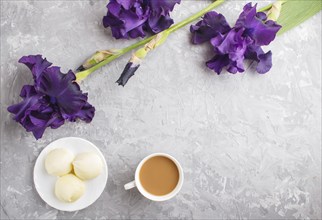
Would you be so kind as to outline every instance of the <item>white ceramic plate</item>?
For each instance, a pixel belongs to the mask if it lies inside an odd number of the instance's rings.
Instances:
[[[38,157],[34,169],[34,181],[35,187],[41,198],[50,206],[59,210],[66,211],[75,211],[83,209],[87,207],[96,201],[104,190],[107,180],[108,174],[108,170],[105,159],[103,155],[97,147],[92,143],[88,141],[81,138],[73,137],[65,137],[57,140],[51,143],[44,148]],[[49,152],[56,148],[65,148],[76,154],[83,152],[94,152],[98,154],[101,158],[103,163],[103,169],[101,174],[97,177],[91,180],[85,181],[86,189],[84,195],[78,200],[72,203],[67,203],[63,202],[56,198],[54,192],[54,188],[57,177],[48,174],[45,169],[45,160],[46,156]]]

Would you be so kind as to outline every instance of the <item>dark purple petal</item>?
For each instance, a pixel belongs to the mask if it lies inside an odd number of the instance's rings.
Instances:
[[[256,45],[262,46],[263,45],[267,45],[271,43],[275,38],[276,34],[281,27],[281,26],[272,21],[268,21],[265,23],[257,22],[257,26],[253,26],[255,27],[251,29],[247,29],[246,32],[252,39],[254,39]]]
[[[30,68],[35,79],[34,81],[34,85],[26,85],[21,89],[20,97],[23,99],[20,103],[9,106],[8,111],[13,114],[14,114],[13,119],[19,123],[28,131],[33,133],[36,139],[41,138],[46,128],[50,127],[54,129],[63,125],[65,120],[73,121],[79,119],[90,122],[94,116],[95,108],[87,102],[87,94],[82,92],[79,86],[75,81],[75,75],[71,70],[66,74],[61,73],[59,67],[51,67],[49,62],[37,55],[38,56],[29,56],[21,58],[20,61],[25,64]]]
[[[28,132],[32,132],[37,140],[38,139],[41,138],[44,132],[47,127],[57,128],[63,124],[64,120],[59,113],[55,113],[52,107],[47,103],[43,103],[43,95],[37,93],[34,87],[29,85],[27,85],[22,88],[21,95],[24,99],[24,100],[17,104],[8,107],[8,111],[16,116],[13,117],[13,119],[21,124]]]
[[[234,61],[230,58],[228,54],[221,55],[217,54],[210,60],[206,62],[207,67],[213,70],[219,75],[224,68],[226,68],[227,71],[234,74],[238,72],[244,72],[243,60],[238,60]]]
[[[268,45],[272,41],[275,39],[276,34],[279,30],[282,27],[275,22],[270,20],[266,21],[266,15],[263,15],[263,13],[257,13],[256,10],[256,4],[253,8],[250,3],[246,5],[245,4],[244,10],[240,15],[236,23],[235,27],[238,28],[245,28],[245,32],[244,35],[247,35],[254,40],[254,43],[259,46]]]
[[[244,59],[254,60],[257,64],[256,69],[258,73],[266,73],[272,68],[272,53],[270,52],[264,53],[260,46],[267,45],[272,41],[273,41],[277,32],[282,27],[272,20],[267,20],[267,17],[265,13],[256,11],[256,5],[253,7],[251,3],[247,3],[244,7],[234,27],[230,28],[223,16],[219,18],[220,15],[215,12],[210,12],[205,15],[202,20],[195,25],[191,26],[190,30],[192,34],[192,42],[195,44],[199,44],[210,40],[215,56],[205,64],[211,69],[220,74],[224,68],[231,73],[244,72]]]
[[[48,113],[47,117],[49,118],[44,118],[41,114],[42,118],[38,119],[37,120],[37,116],[33,116],[38,114],[37,113],[36,111],[29,111],[25,118],[24,119],[21,123],[23,125],[27,132],[32,132],[34,136],[37,140],[41,138],[42,137],[44,132],[47,127],[47,122],[49,119],[50,115]],[[37,122],[34,124],[35,120]]]
[[[20,93],[20,97],[25,98],[27,98],[38,94],[34,87],[35,86],[29,85],[24,85],[22,88],[21,92]]]
[[[239,56],[243,55],[246,49],[248,42],[249,42],[248,39],[242,36],[244,30],[242,29],[233,29],[227,33],[220,44],[217,46],[216,51],[220,53],[225,53],[229,54],[234,53],[240,54],[237,56]],[[215,42],[211,43],[214,44],[214,43]]]
[[[214,48],[216,52],[216,48],[222,43],[225,38],[226,35],[223,35],[219,33],[217,36],[213,37],[210,41],[211,44]]]
[[[43,95],[37,93],[34,87],[30,85],[26,85],[22,88],[20,96],[23,98],[24,98],[20,103],[9,106],[7,109],[10,113],[14,114],[14,115],[13,119],[18,122],[22,121],[21,120],[25,115],[25,111],[29,109],[29,108],[37,103],[38,103],[39,98]]]
[[[114,0],[109,3],[107,7],[108,7],[108,11],[107,15],[103,19],[103,23],[104,27],[111,27],[113,37],[117,38],[116,39],[132,37],[133,38],[139,37],[143,37],[146,35],[143,31],[141,26],[145,23],[148,17],[149,10],[143,11],[142,12],[142,8],[138,7],[137,8],[133,7],[132,10],[126,10]],[[134,7],[137,4],[133,4]]]
[[[45,59],[43,59],[41,55],[31,55],[27,56],[23,56],[22,58],[20,58],[18,62],[21,63],[25,64],[31,71],[33,75],[34,80],[37,80],[43,71],[52,64]]]
[[[268,18],[267,17],[266,13],[262,12],[257,12],[256,15],[257,18],[263,21],[264,21]]]
[[[210,40],[212,38],[218,35],[218,34],[222,34],[226,33],[231,29],[224,16],[213,11],[205,14],[202,20],[200,21],[195,25],[191,25],[190,30],[192,34],[192,43],[196,44],[200,44]]]
[[[139,16],[135,13],[131,11],[127,11],[122,13],[119,15],[120,20],[121,20],[125,23],[122,25],[121,32],[123,31],[124,34],[142,25],[147,19],[147,15],[143,16]]]
[[[272,52],[270,51],[266,52],[268,53],[262,54],[261,54],[258,56],[259,62],[256,68],[257,72],[262,74],[267,72],[271,69],[272,65]]]
[[[173,20],[171,19],[169,14],[173,9],[175,4],[180,3],[180,0],[161,0],[163,1],[155,0],[110,0],[107,6],[108,12],[103,18],[103,23],[104,27],[110,27],[112,31],[112,35],[117,39],[124,38],[129,38],[145,37],[147,32],[154,33],[158,33],[168,28],[173,24]]]
[[[143,27],[142,25],[130,31],[126,34],[124,36],[128,35],[129,37],[133,38],[142,37],[142,38],[146,36],[144,30],[143,31]]]
[[[268,51],[266,54],[261,48],[261,47],[254,46],[250,46],[249,48],[248,46],[246,53],[245,52],[245,57],[248,59],[253,60],[257,62],[257,66],[256,68],[257,72],[262,74],[267,72],[271,69],[272,65],[272,55],[271,51]]]
[[[74,72],[70,71],[66,74],[60,73],[60,67],[50,67],[45,71],[40,79],[39,91],[46,95],[50,97],[50,102],[57,105],[60,109],[62,114],[75,114],[86,104],[87,100],[87,95],[82,93],[78,84],[74,81],[76,78]]]
[[[229,56],[227,55],[215,55],[212,59],[206,62],[207,67],[213,70],[219,75],[224,67],[228,65],[230,63]]]
[[[158,33],[168,28],[173,24],[173,20],[167,15],[168,16],[161,15],[160,17],[157,13],[155,16],[150,16],[149,20],[148,18],[148,24],[147,22],[148,28],[149,30],[154,33]]]
[[[59,127],[64,124],[64,120],[63,116],[62,118],[60,114],[55,112],[54,114],[53,112],[51,119],[48,124],[49,124],[49,126],[53,129],[55,129]],[[94,114],[93,115],[94,117]]]
[[[88,103],[87,103],[82,107],[83,108],[74,114],[70,115],[63,115],[65,116],[63,117],[72,122],[77,121],[75,120],[80,119],[88,123],[91,122],[94,116],[95,112],[95,108],[91,105]]]
[[[125,23],[123,21],[118,19],[113,15],[109,13],[108,15],[107,13],[107,15],[103,17],[103,23],[104,27],[112,27],[110,28],[121,26]],[[112,32],[113,34],[113,29]]]
[[[120,32],[122,31],[118,28],[116,27],[111,27],[113,37],[117,39],[126,38],[126,40],[129,36],[128,34],[124,34],[124,32]]]
[[[108,10],[107,16],[108,15],[112,15],[117,17],[122,10],[122,4],[119,3],[115,0],[110,0],[109,4],[106,6]]]
[[[116,0],[118,4],[119,4],[124,8],[127,10],[129,10],[136,2],[136,0]]]
[[[247,3],[243,8],[243,10],[239,16],[239,17],[236,22],[235,27],[242,27],[246,24],[244,23],[251,23],[256,15],[256,8],[257,4],[256,3],[254,7],[252,7],[252,3]]]
[[[162,14],[162,15],[166,15],[171,11],[174,9],[175,4],[180,4],[181,0],[150,0],[150,6],[152,11],[158,12]]]
[[[55,129],[59,127],[64,124],[64,120],[59,113],[55,112],[53,112],[43,111],[45,112],[39,111],[39,106],[35,105],[27,111],[26,116],[21,123],[26,129],[28,131],[33,133],[36,139],[38,139],[42,137],[45,130],[48,127]]]
[[[211,39],[211,43],[214,47],[214,50],[217,55],[212,60],[207,62],[207,66],[212,69],[219,74],[223,68],[225,63],[228,71],[232,73],[243,72],[244,70],[243,62],[245,58],[244,55],[248,45],[252,42],[247,37],[243,37],[242,35],[244,31],[243,29],[239,29],[233,28],[225,35],[220,34],[215,37]],[[219,62],[214,61],[215,58],[220,59]],[[228,61],[223,60],[224,58]]]
[[[238,60],[234,61],[231,59],[230,58],[230,62],[228,66],[227,67],[227,71],[231,73],[236,74],[238,72],[244,72],[244,69],[243,60]]]

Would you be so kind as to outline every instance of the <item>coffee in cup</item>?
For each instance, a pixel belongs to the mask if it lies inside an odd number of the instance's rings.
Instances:
[[[140,181],[143,188],[148,192],[154,195],[160,196],[165,195],[173,191],[177,185],[179,180],[179,173],[178,169],[176,165],[172,160],[167,157],[163,156],[154,156],[147,160],[142,166],[139,175]]]
[[[141,194],[147,198],[156,201],[162,201],[167,200],[175,196],[180,190],[182,186],[183,182],[183,173],[182,168],[177,160],[171,156],[167,154],[161,153],[156,153],[148,156],[141,161],[136,170],[135,176],[135,180],[129,183],[124,186],[126,190],[137,187]]]

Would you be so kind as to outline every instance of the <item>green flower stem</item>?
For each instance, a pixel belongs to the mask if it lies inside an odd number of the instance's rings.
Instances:
[[[106,59],[99,63],[86,70],[76,73],[76,79],[78,82],[84,79],[93,72],[105,65],[134,49],[135,49],[144,45],[154,38],[156,36],[154,35],[152,36],[147,38],[120,50],[120,52],[114,55],[107,57]],[[182,21],[172,26],[166,30],[165,31],[169,32],[169,34],[174,32],[199,18],[208,12],[212,10],[224,2],[226,0],[217,0],[202,10]]]

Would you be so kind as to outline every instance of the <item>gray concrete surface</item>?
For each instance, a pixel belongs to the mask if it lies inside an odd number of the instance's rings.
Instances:
[[[130,55],[121,58],[91,75],[80,86],[89,93],[89,100],[97,109],[95,118],[91,124],[81,123],[69,123],[56,130],[47,130],[41,140],[37,141],[19,125],[13,121],[6,110],[7,106],[19,101],[19,94],[21,86],[32,81],[31,75],[25,66],[16,63],[21,56],[40,53],[56,65],[61,66],[63,70],[74,69],[93,52],[99,49],[119,48],[136,41],[113,40],[109,30],[104,30],[101,20],[105,13],[105,1],[1,1],[1,218],[6,219],[218,219],[321,219],[321,13],[279,38],[264,50],[272,49],[274,67],[265,76],[254,73],[251,66],[244,74],[225,74],[218,76],[205,67],[204,62],[209,57],[206,46],[194,46],[189,43],[189,32],[187,27],[173,34],[163,46],[149,56],[125,88],[119,87],[115,82]],[[91,207],[74,213],[62,212],[51,208],[40,199],[33,185],[32,174],[35,161],[42,149],[53,140],[67,136],[84,137],[99,146],[106,158],[110,171],[107,186],[101,197]],[[135,167],[143,157],[154,152],[166,152],[176,157],[182,164],[186,178],[181,192],[172,200],[159,203],[149,201],[141,196],[137,190],[125,191],[122,185],[133,179]],[[172,14],[178,22],[207,5],[209,1],[184,1]],[[216,10],[225,14],[231,24],[235,21],[245,1],[229,1]],[[260,1],[260,7],[270,1]]]

